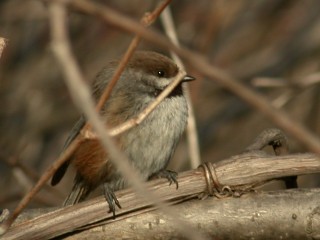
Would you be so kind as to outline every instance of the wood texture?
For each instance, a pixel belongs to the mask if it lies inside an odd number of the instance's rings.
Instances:
[[[249,193],[240,198],[229,198],[223,199],[209,198],[203,201],[195,200],[189,201],[176,206],[181,218],[187,220],[193,228],[207,235],[209,239],[288,239],[292,240],[311,239],[318,239],[320,234],[320,207],[319,203],[320,195],[320,189],[297,189],[278,192],[269,192]],[[87,231],[80,232],[65,239],[104,239],[108,238],[117,239],[183,239],[176,230],[174,225],[174,221],[160,211],[154,211],[130,217],[130,218],[93,228]]]
[[[260,185],[270,180],[292,175],[299,175],[320,172],[320,158],[313,154],[301,154],[281,156],[269,156],[257,151],[243,154],[221,161],[215,165],[217,177],[220,183],[240,193],[247,192],[254,186]],[[39,239],[56,237],[73,231],[77,229],[84,228],[102,221],[106,224],[113,222],[112,214],[108,212],[108,205],[102,196],[94,199],[72,206],[59,209],[28,220],[23,220],[16,224],[4,235],[4,239]],[[182,201],[207,192],[206,187],[206,182],[202,169],[197,169],[179,174],[179,188],[177,191],[175,186],[168,186],[167,180],[161,179],[146,183],[148,189],[154,191],[161,199],[176,202]],[[120,221],[141,213],[153,210],[152,203],[144,201],[140,198],[130,189],[116,192],[117,197],[123,208],[116,211],[117,216],[115,221]],[[200,206],[202,201],[197,201]],[[240,199],[235,199],[235,201],[240,201]],[[190,221],[187,217],[185,220]]]

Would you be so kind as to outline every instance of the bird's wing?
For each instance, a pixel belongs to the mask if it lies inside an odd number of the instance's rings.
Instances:
[[[82,116],[77,122],[72,129],[64,145],[63,150],[62,152],[66,150],[66,149],[71,143],[78,135],[83,126],[85,125],[86,121],[84,117]],[[70,163],[71,159],[69,159],[63,163],[57,170],[54,174],[51,180],[51,185],[53,186],[59,183],[62,178],[64,175]]]

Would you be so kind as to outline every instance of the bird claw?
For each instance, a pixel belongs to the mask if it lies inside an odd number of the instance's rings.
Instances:
[[[106,184],[107,183],[103,184],[104,194],[105,198],[108,203],[109,207],[109,212],[112,212],[113,214],[113,219],[115,219],[115,209],[117,205],[120,209],[122,208],[114,192],[109,186],[110,185]]]
[[[178,173],[170,170],[163,170],[159,172],[155,175],[161,178],[166,178],[169,182],[169,186],[173,183],[175,183],[176,187],[177,190],[178,188],[178,183],[177,179]]]

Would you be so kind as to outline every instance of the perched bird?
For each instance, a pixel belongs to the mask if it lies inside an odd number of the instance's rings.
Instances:
[[[146,180],[155,175],[166,178],[171,182],[177,183],[176,179],[177,173],[165,169],[187,124],[188,110],[186,100],[183,94],[181,83],[195,79],[186,74],[180,83],[154,110],[137,126],[115,137],[116,144],[128,157],[132,165],[142,176]],[[152,102],[173,80],[180,70],[172,60],[158,53],[149,51],[138,51],[131,58],[116,85],[109,99],[102,108],[101,113],[106,125],[110,128],[118,125],[136,116]],[[63,205],[72,205],[85,199],[89,193],[99,186],[103,186],[106,199],[111,210],[115,215],[115,205],[121,207],[113,191],[125,188],[128,184],[125,179],[109,160],[108,155],[97,139],[83,141],[71,158],[58,169],[51,180],[51,185],[56,185],[62,179],[70,162],[75,166],[76,174],[72,190]],[[101,70],[96,77],[93,84],[93,97],[98,100],[112,76],[119,62],[114,60]],[[64,149],[74,140],[87,120],[82,116],[74,126],[65,144]]]

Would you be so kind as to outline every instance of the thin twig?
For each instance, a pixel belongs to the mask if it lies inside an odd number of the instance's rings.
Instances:
[[[6,46],[6,44],[8,40],[4,38],[0,37],[0,57],[1,59],[2,53],[3,51]]]
[[[11,225],[14,220],[26,206],[32,198],[41,188],[64,162],[71,157],[71,156],[79,146],[84,139],[85,138],[81,138],[82,134],[80,134],[68,147],[62,154],[44,173],[37,183],[29,193],[22,199],[20,203],[15,210],[12,215],[6,223],[8,225],[3,227],[4,230]],[[108,87],[103,94],[96,108],[97,110],[100,109],[111,93],[112,89],[128,61],[130,56],[132,55],[140,40],[140,39],[137,35],[131,43],[125,55],[119,65]],[[157,8],[150,14],[146,14],[141,20],[146,26],[151,24],[155,19],[161,12],[172,0],[167,0]],[[124,125],[126,130],[136,125],[135,120],[133,120],[133,123]],[[148,113],[143,113],[144,117],[137,117],[138,122],[140,122],[152,111],[148,111]],[[124,131],[115,129],[120,133]],[[88,125],[83,128],[87,129]],[[119,128],[123,128],[122,124]]]
[[[96,107],[97,111],[100,111],[103,106],[110,96],[113,89],[130,59],[137,47],[140,42],[141,38],[137,35],[136,35],[129,45],[126,52],[120,61],[109,83],[106,88],[102,94]],[[153,12],[145,14],[140,21],[142,25],[146,27],[151,25],[155,20],[161,13],[170,3],[173,0],[166,0],[161,3]],[[133,124],[127,124],[127,127],[123,128],[122,126],[124,126],[124,124],[121,125],[119,131],[118,130],[119,133],[113,135],[111,130],[110,135],[113,136],[119,134],[124,131],[136,125],[134,120],[132,120]],[[82,128],[85,130],[80,131],[88,136],[87,130],[90,128],[87,122],[86,125]],[[122,128],[125,130],[121,131],[120,129]]]
[[[188,105],[189,114],[188,117],[187,134],[189,154],[188,155],[190,158],[191,168],[197,168],[201,163],[199,143],[197,135],[197,130],[195,117],[192,103],[188,86],[185,83],[183,86],[185,95]],[[169,5],[163,12],[161,16],[161,20],[165,30],[166,34],[173,43],[177,46],[179,46],[179,42],[174,25]],[[185,69],[185,68],[180,58],[171,50],[171,55],[173,59],[181,69]]]
[[[131,42],[126,52],[122,58],[110,81],[110,82],[105,90],[101,96],[96,108],[99,111],[110,96],[113,88],[115,85],[124,69],[131,57],[138,45],[141,39],[137,34]],[[147,26],[151,25],[154,21],[160,14],[168,5],[172,0],[166,0],[155,9],[152,13],[146,14],[145,14],[141,20],[142,25],[147,27]]]
[[[239,81],[220,69],[213,66],[201,55],[184,47],[177,47],[161,34],[153,30],[144,28],[141,24],[107,7],[92,1],[84,0],[71,0],[70,4],[77,9],[79,9],[86,13],[101,17],[105,21],[125,30],[126,31],[138,34],[143,38],[158,45],[160,47],[166,49],[171,49],[187,62],[188,64],[207,77],[232,92],[260,112],[276,125],[295,138],[303,144],[309,149],[314,152],[320,154],[320,140],[300,123],[296,122],[283,111],[273,107],[265,97],[247,87]]]
[[[19,203],[12,214],[7,221],[0,225],[0,236],[10,227],[13,222],[17,217],[23,210],[31,200],[40,190],[46,183],[57,169],[61,166],[66,159],[68,159],[75,150],[79,144],[80,141],[76,140],[72,142],[70,146],[66,151],[63,158],[60,158],[51,165],[43,174],[35,185],[22,199]]]
[[[129,45],[125,53],[119,63],[110,81],[101,96],[95,109],[99,112],[112,93],[112,91],[121,75],[130,59],[137,47],[140,42],[141,38],[137,35],[136,35]],[[165,8],[172,0],[166,0],[161,4],[151,13],[146,13],[140,21],[146,27],[152,24],[155,20]],[[123,132],[127,130],[136,125],[136,120],[132,118],[131,122],[130,120],[126,123],[121,124],[120,128],[113,129],[116,131],[110,130],[110,136],[114,136]],[[93,139],[97,138],[95,133],[90,130],[90,124],[87,122],[80,131],[81,134],[78,135],[77,138]],[[115,132],[115,134],[112,133]]]
[[[139,124],[156,108],[172,91],[181,81],[181,79],[187,74],[183,71],[179,71],[178,73],[172,82],[156,97],[154,101],[153,101],[141,112],[135,117],[130,119],[123,123],[109,130],[109,135],[113,137],[118,135]],[[98,134],[90,131],[83,131],[82,136],[86,139],[96,139],[98,138]]]
[[[128,178],[130,183],[139,195],[148,201],[155,203],[158,206],[169,216],[175,220],[176,224],[175,226],[180,230],[182,234],[189,238],[196,239],[204,239],[204,237],[199,233],[193,230],[183,221],[179,218],[179,214],[169,207],[167,203],[162,202],[156,194],[146,191],[145,184],[142,180],[140,175],[131,166],[126,156],[118,149],[108,133],[103,122],[95,111],[94,102],[82,76],[80,70],[70,49],[70,44],[65,26],[66,14],[66,6],[59,1],[55,2],[51,2],[49,9],[52,28],[52,44],[53,50],[63,70],[68,88],[75,103],[83,112],[85,116],[90,122],[93,128],[101,139],[101,143],[108,152],[112,162],[119,170],[122,175]],[[4,227],[8,227],[14,219],[12,217],[1,230],[5,231]],[[16,210],[14,215],[17,215],[18,211]],[[181,74],[185,74],[183,71]]]
[[[300,88],[306,88],[316,84],[320,84],[320,72],[316,72],[306,76],[297,78],[290,81],[281,78],[261,77],[254,78],[251,82],[254,86],[259,87],[277,88],[282,87],[293,88],[291,87]]]
[[[180,230],[182,234],[189,238],[196,239],[204,239],[201,234],[191,229],[190,226],[179,218],[179,213],[175,212],[168,204],[163,202],[156,194],[146,190],[145,184],[140,176],[135,169],[132,168],[126,155],[119,150],[109,134],[102,120],[95,110],[94,103],[90,93],[89,89],[85,84],[85,82],[76,63],[73,55],[70,49],[70,44],[67,35],[67,31],[64,24],[64,20],[66,19],[66,6],[58,2],[51,2],[50,9],[53,32],[53,50],[63,69],[65,75],[65,79],[75,102],[90,122],[100,139],[103,146],[109,154],[110,159],[120,172],[124,176],[128,179],[135,191],[143,198],[155,204],[176,222],[175,226]]]
[[[30,168],[20,161],[19,157],[21,152],[21,149],[16,155],[8,158],[7,157],[3,157],[2,160],[3,161],[11,167],[12,167],[13,172],[14,171],[18,170],[25,175],[28,179],[26,182],[23,182],[20,184],[25,185],[30,182],[29,179],[33,181],[32,182],[32,183],[37,182],[40,177],[38,173],[34,170]],[[62,197],[63,195],[59,190],[55,189],[54,189],[48,185],[44,185],[44,188],[49,192],[57,196]],[[29,188],[30,187],[26,188],[29,189]]]
[[[160,104],[162,100],[166,98],[179,83],[181,83],[181,79],[187,74],[183,71],[179,71],[174,80],[158,95],[156,99],[149,104],[142,112],[138,114],[138,116],[125,122],[122,124],[112,129],[110,129],[110,133],[108,133],[112,136],[115,136],[120,134],[129,129],[141,123],[156,107]]]
[[[290,81],[285,79],[279,78],[263,77],[259,77],[255,78],[251,81],[252,85],[256,87],[271,88],[282,88],[286,90],[281,95],[276,98],[272,100],[272,105],[276,108],[281,108],[297,95],[298,90],[299,91],[303,91],[315,85],[320,83],[320,72],[316,72],[301,78],[293,79]]]

